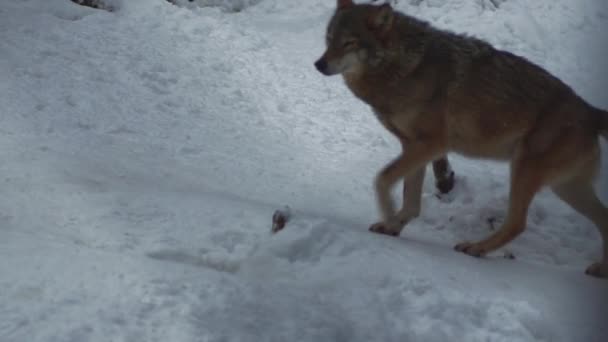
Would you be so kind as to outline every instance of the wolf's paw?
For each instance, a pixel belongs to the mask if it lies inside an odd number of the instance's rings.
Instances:
[[[453,189],[455,181],[455,175],[453,171],[448,175],[448,176],[442,179],[438,179],[435,184],[437,189],[443,194],[447,194],[448,193]]]
[[[477,257],[481,257],[485,256],[487,252],[482,244],[478,243],[464,242],[457,244],[454,248],[456,251],[464,253],[471,256]]]
[[[392,236],[399,236],[401,229],[400,227],[393,224],[388,224],[384,222],[379,222],[374,224],[373,224],[369,227],[369,231],[376,233],[381,234]]]
[[[598,263],[594,263],[587,268],[585,272],[588,275],[599,278],[608,278],[608,265],[597,262]]]

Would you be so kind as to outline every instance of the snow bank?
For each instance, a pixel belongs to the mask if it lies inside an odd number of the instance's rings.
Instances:
[[[239,12],[262,1],[263,0],[174,0],[171,2],[177,5],[190,8],[194,8],[195,6],[202,7],[218,7],[226,11],[231,12]]]

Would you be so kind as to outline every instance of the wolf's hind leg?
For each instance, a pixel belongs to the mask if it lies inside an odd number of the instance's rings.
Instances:
[[[594,223],[600,232],[603,242],[603,260],[588,267],[586,271],[587,274],[598,277],[608,278],[608,210],[601,202],[596,195],[590,180],[584,179],[574,179],[556,186],[551,187],[555,194],[579,213]]]
[[[507,216],[505,221],[499,230],[487,238],[476,243],[465,242],[457,244],[454,249],[469,255],[480,257],[503,246],[514,239],[525,230],[527,214],[529,206],[534,196],[541,187],[543,180],[543,175],[541,170],[537,168],[528,160],[514,160],[511,166],[511,178],[509,204]]]

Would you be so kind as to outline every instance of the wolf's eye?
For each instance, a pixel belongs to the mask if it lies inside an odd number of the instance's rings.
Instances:
[[[350,48],[355,47],[357,42],[354,40],[347,40],[349,41],[345,41],[342,45],[342,47],[346,49],[346,48]]]

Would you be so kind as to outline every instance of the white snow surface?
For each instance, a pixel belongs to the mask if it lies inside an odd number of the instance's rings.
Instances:
[[[399,239],[367,233],[367,226],[378,219],[371,186],[374,173],[399,152],[398,143],[382,128],[368,108],[351,95],[339,77],[326,78],[314,70],[313,63],[323,51],[325,25],[335,6],[334,0],[203,1],[178,7],[163,0],[112,0],[113,12],[80,7],[67,0],[2,0],[0,6],[0,220],[0,342],[74,341],[606,341],[608,334],[608,282],[583,275],[584,268],[600,258],[601,240],[596,228],[545,191],[537,196],[530,211],[527,231],[507,247],[517,260],[502,259],[500,251],[480,260],[454,252],[451,246],[463,240],[476,240],[491,233],[488,218],[502,219],[507,203],[508,166],[450,155],[458,183],[452,193],[438,200],[430,174],[425,181],[422,215],[407,226]],[[497,8],[485,0],[400,0],[396,8],[445,28],[483,38],[502,48],[525,56],[559,76],[592,104],[607,109],[608,9],[605,0],[505,0]],[[287,204],[294,209],[294,217],[280,233],[270,234],[272,211]],[[597,186],[608,199],[608,182],[600,180]],[[608,166],[604,160],[601,179],[606,179]]]

